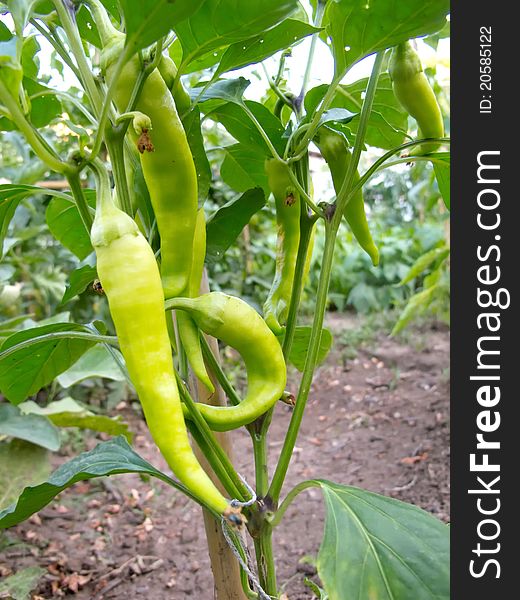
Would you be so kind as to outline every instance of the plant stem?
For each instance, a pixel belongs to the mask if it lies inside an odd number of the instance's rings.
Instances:
[[[312,36],[305,72],[300,93],[297,98],[297,103],[298,107],[301,107],[306,91],[312,68],[316,45],[319,33],[314,33]],[[318,1],[314,22],[315,27],[320,27],[322,20],[325,7],[325,3]]]
[[[277,591],[276,570],[272,548],[272,526],[267,522],[265,522],[262,533],[258,538],[254,538],[255,553],[260,584],[263,590],[270,596],[277,597]]]
[[[120,205],[122,210],[129,215],[133,217],[133,212],[126,174],[124,152],[124,142],[126,127],[124,123],[115,127],[106,127],[105,136],[106,145],[110,156],[115,185]]]
[[[283,517],[287,509],[297,495],[304,490],[313,487],[319,487],[317,483],[311,480],[312,481],[305,481],[298,484],[291,490],[280,504],[280,505],[274,516],[270,522],[273,529],[279,524]]]
[[[241,400],[223,371],[218,361],[212,351],[206,339],[203,334],[200,335],[201,347],[203,352],[204,358],[208,364],[209,369],[213,372],[218,382],[233,405],[237,405],[240,404]]]
[[[93,220],[90,208],[86,200],[80,179],[79,171],[77,170],[67,175],[67,179],[79,213],[86,230],[90,235]]]
[[[16,100],[12,96],[2,80],[0,78],[0,100],[8,110],[11,119],[22,133],[37,156],[53,170],[64,175],[71,167],[66,163],[60,160],[56,154],[50,151],[46,144],[42,140],[38,134],[27,120]]]
[[[333,219],[339,222],[346,206],[352,195],[346,196],[351,190],[354,177],[356,173],[367,130],[378,81],[385,53],[381,51],[377,53],[368,83],[365,97],[360,115],[360,120],[351,159],[341,187],[336,198],[336,213]]]
[[[68,55],[66,50],[58,36],[56,34],[56,30],[47,31],[36,19],[32,18],[29,21],[37,30],[54,48],[57,53],[74,74],[79,82],[81,82],[81,74]]]
[[[68,42],[72,52],[76,60],[80,76],[80,80],[88,94],[95,114],[98,118],[102,111],[103,103],[98,89],[95,82],[91,67],[88,62],[85,54],[80,36],[75,22],[71,16],[66,0],[52,0],[60,20],[61,25],[66,33]]]
[[[327,222],[325,232],[325,243],[315,309],[312,329],[303,373],[295,405],[289,426],[279,459],[268,493],[268,497],[273,504],[277,504],[297,438],[311,386],[317,359],[327,301],[337,228],[332,228],[331,224]]]
[[[273,157],[279,161],[284,162],[278,153],[271,141],[269,137],[263,128],[247,105],[243,101],[240,105],[245,112],[253,123],[257,129],[267,146]]]
[[[325,243],[315,309],[313,324],[303,373],[293,413],[275,472],[269,489],[268,496],[273,505],[277,504],[297,438],[311,386],[319,350],[319,346],[326,307],[336,238],[348,193],[364,142],[366,131],[383,57],[383,53],[379,52],[376,58],[369,81],[360,119],[360,123],[353,152],[353,157],[341,191],[337,198],[337,208],[330,221],[325,220]]]
[[[227,455],[218,443],[215,436],[198,410],[196,404],[192,398],[178,374],[176,372],[177,383],[185,404],[189,411],[191,419],[203,437],[205,442],[210,448],[220,462],[223,468],[229,476],[234,486],[236,495],[235,498],[241,501],[249,500],[249,492],[235,470]]]

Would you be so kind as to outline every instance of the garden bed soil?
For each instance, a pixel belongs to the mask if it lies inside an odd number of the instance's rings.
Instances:
[[[337,349],[318,370],[284,490],[304,479],[322,478],[363,488],[416,504],[446,522],[449,518],[449,420],[448,391],[449,334],[445,328],[429,328],[408,333],[406,343],[381,335],[354,359],[344,360],[345,353]],[[213,589],[200,509],[181,495],[157,481],[144,481],[133,474],[76,484],[29,521],[6,532],[11,544],[0,552],[0,578],[28,566],[40,566],[46,570],[32,599],[71,597],[82,600],[150,598],[156,600],[213,600]],[[303,492],[289,508],[281,525],[275,530],[274,541],[279,580],[289,600],[306,600],[314,597],[302,581],[308,576],[317,581],[313,563],[321,541],[324,513],[320,490],[312,488]],[[138,415],[129,406],[118,410],[135,432],[134,449],[155,465],[166,469]],[[270,461],[273,466],[289,421],[291,408],[281,404],[276,410],[269,439]],[[239,470],[249,481],[253,481],[250,440],[245,430],[233,433],[235,459]],[[328,324],[338,337],[353,323],[340,316],[329,315]],[[88,438],[87,447],[93,447],[102,436]],[[296,392],[297,374],[292,376],[291,391]],[[56,465],[67,457],[55,456]]]

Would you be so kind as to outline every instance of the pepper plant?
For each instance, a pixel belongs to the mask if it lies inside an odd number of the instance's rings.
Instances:
[[[380,258],[365,212],[362,191],[375,173],[401,163],[432,162],[445,202],[449,203],[449,152],[440,109],[413,46],[413,38],[428,36],[433,40],[445,35],[448,1],[314,0],[308,14],[298,0],[116,0],[11,0],[5,7],[13,26],[0,24],[0,112],[2,129],[20,131],[37,159],[68,182],[69,192],[35,186],[6,184],[0,187],[0,231],[4,234],[19,203],[26,197],[52,196],[51,203],[60,203],[54,227],[58,241],[83,258],[94,250],[98,268],[71,274],[69,297],[93,284],[108,303],[115,331],[100,322],[46,324],[8,334],[0,349],[0,390],[13,406],[3,405],[3,421],[17,415],[15,406],[37,393],[97,344],[121,349],[121,368],[136,389],[151,435],[174,474],[165,474],[141,458],[123,437],[114,438],[62,465],[46,482],[25,489],[14,504],[0,510],[0,527],[10,527],[42,508],[63,490],[80,480],[129,472],[147,473],[186,494],[203,508],[217,599],[280,598],[272,536],[289,506],[305,488],[319,487],[326,505],[326,522],[317,564],[323,588],[313,590],[324,599],[411,599],[448,598],[448,528],[419,508],[357,488],[322,480],[304,481],[281,497],[316,368],[330,347],[331,337],[323,327],[336,240],[343,219],[376,266]],[[260,314],[242,299],[211,290],[204,275],[204,261],[217,261],[264,205],[272,192],[276,204],[278,240],[275,277]],[[237,142],[227,147],[219,176],[240,196],[208,216],[203,208],[212,179],[202,127],[205,118],[220,123]],[[326,232],[311,328],[298,325],[299,308],[318,222]],[[56,57],[76,77],[77,91],[64,92],[46,84],[38,69],[39,39],[51,44]],[[281,57],[277,76],[268,78],[269,92],[263,102],[244,99],[250,82],[232,72],[264,61],[274,55]],[[274,471],[268,471],[267,440],[275,403],[284,400],[294,405]],[[232,466],[232,431],[246,426],[251,438],[256,480],[248,483]],[[336,196],[330,203],[315,196],[309,166],[310,145],[318,148],[330,168]],[[217,340],[234,347],[244,359],[248,391],[240,398],[221,365]],[[291,46],[311,38],[303,85],[298,91],[283,67]],[[333,80],[308,90],[317,43],[328,43],[334,62]],[[69,156],[61,154],[49,135],[64,118],[78,140]],[[295,399],[284,391],[288,363],[295,363],[302,373]],[[348,84],[343,81],[355,65],[370,56],[371,76]],[[380,157],[363,173],[359,161],[368,146],[381,150]],[[408,116],[417,120],[418,135],[408,135]],[[254,545],[254,561],[246,550]]]

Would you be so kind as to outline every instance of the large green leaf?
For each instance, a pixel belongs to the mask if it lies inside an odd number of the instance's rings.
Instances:
[[[43,415],[30,414],[23,414],[18,407],[7,404],[0,404],[0,436],[4,435],[23,440],[42,447],[52,451],[58,450],[60,446],[60,439],[59,432],[55,426]]]
[[[265,158],[264,153],[254,148],[247,147],[242,144],[235,144],[224,148],[225,156],[220,169],[220,173],[224,182],[237,192],[243,192],[254,187],[262,187],[267,197],[269,192],[267,176],[264,168]]]
[[[449,0],[431,0],[427,2],[420,0],[330,0],[327,6],[324,21],[328,34],[332,40],[336,77],[344,74],[350,65],[375,52],[386,49],[406,40],[435,32],[443,28],[450,5]]]
[[[236,140],[245,146],[257,149],[266,156],[272,156],[265,141],[254,122],[244,109],[242,105],[230,102],[214,109],[208,116],[214,120],[219,121]],[[244,104],[264,131],[279,154],[283,154],[285,143],[283,137],[284,129],[282,124],[263,104],[253,101],[245,101]]]
[[[42,415],[58,427],[77,427],[81,429],[88,429],[105,433],[115,436],[120,435],[124,435],[130,443],[133,436],[129,431],[127,424],[123,423],[120,418],[111,418],[105,415],[97,415],[88,410],[70,397],[66,397],[53,402],[42,408],[33,401],[27,401],[19,405],[20,410],[27,415]]]
[[[15,574],[3,578],[0,584],[0,598],[8,598],[12,600],[30,600],[31,596],[31,592],[35,589],[40,579],[47,573],[46,569],[36,566],[19,569]],[[8,596],[3,595],[8,593]]]
[[[123,359],[117,350],[113,349],[110,352],[105,345],[97,344],[88,350],[70,367],[57,377],[58,382],[62,387],[67,388],[80,382],[88,378],[96,377],[103,378],[115,381],[121,381],[125,380],[125,376],[119,365],[123,363]],[[117,353],[118,361],[114,357],[112,352]]]
[[[366,136],[366,142],[370,145],[385,149],[391,149],[403,143],[406,137],[407,121],[408,117],[397,101],[393,92],[390,76],[386,72],[379,77],[374,99],[373,109],[369,118]],[[363,95],[366,90],[368,79],[364,78],[352,84],[339,86],[336,94],[331,103],[331,107],[344,108],[354,113],[360,113],[363,100]],[[312,114],[323,98],[328,88],[326,83],[309,90],[305,98],[305,107],[308,114]],[[352,133],[356,134],[359,123],[358,118],[349,122],[349,128]]]
[[[136,50],[145,48],[170,32],[170,30],[197,11],[204,0],[119,0],[124,15],[127,37],[127,43],[132,44]]]
[[[186,20],[173,27],[182,46],[183,56],[180,68],[180,72],[196,58],[218,50],[229,45],[249,39],[270,29],[291,15],[296,9],[298,5],[296,0],[257,0],[253,2],[238,2],[234,0],[205,0],[196,12]],[[220,57],[215,56],[215,65]]]
[[[0,390],[11,403],[18,404],[51,382],[58,375],[75,363],[83,353],[96,342],[92,339],[81,339],[73,336],[78,332],[91,332],[85,326],[72,323],[57,323],[20,331],[7,338],[0,349]],[[63,337],[70,333],[72,337]],[[60,337],[51,335],[57,333]]]
[[[317,566],[320,577],[331,600],[343,600],[347,598],[373,598],[379,600],[448,600],[450,594],[449,585],[449,528],[431,515],[415,506],[357,488],[335,484],[329,481],[317,480],[317,484],[321,487],[326,505],[326,519],[323,539],[319,552]]]
[[[260,62],[279,51],[294,45],[306,37],[321,30],[305,22],[294,19],[287,19],[270,30],[252,38],[231,45],[224,53],[214,76]]]
[[[51,471],[48,450],[40,446],[18,439],[14,439],[9,442],[0,442],[0,509],[5,507],[14,502],[26,486],[39,484],[46,480]]]
[[[52,234],[60,243],[74,254],[81,260],[87,257],[93,250],[90,240],[90,236],[85,227],[75,203],[72,198],[69,200],[62,197],[55,197],[50,202],[46,210],[46,222]],[[93,206],[95,202],[95,190],[87,190],[86,197],[90,205]]]
[[[292,493],[293,498],[300,492],[309,487],[320,487],[323,494],[326,510],[324,533],[317,560],[318,573],[330,600],[360,599],[389,600],[448,600],[450,594],[449,577],[449,527],[419,507],[355,487],[337,484],[326,480],[310,480],[298,485]]]
[[[265,205],[266,199],[262,188],[254,188],[247,191],[238,198],[227,203],[221,207],[208,219],[207,226],[207,239],[206,262],[210,264],[220,261],[228,248],[235,241],[242,230],[249,222],[252,216],[257,212]]]
[[[293,343],[289,357],[289,362],[295,366],[301,372],[303,372],[310,340],[312,328],[304,326],[299,326],[295,328]],[[317,364],[320,364],[327,356],[333,344],[333,337],[329,329],[323,328],[322,330],[317,360]]]
[[[99,444],[92,450],[82,454],[62,465],[52,474],[46,482],[36,486],[26,488],[15,503],[0,511],[0,529],[10,527],[24,520],[45,506],[62,491],[71,486],[76,482],[98,477],[124,473],[141,473],[155,477],[179,489],[183,489],[180,485],[146,461],[133,451],[124,437],[120,436],[114,439]]]

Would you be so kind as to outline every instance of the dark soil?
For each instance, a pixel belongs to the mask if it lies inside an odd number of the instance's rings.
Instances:
[[[349,353],[336,350],[318,370],[284,491],[303,479],[318,477],[358,486],[419,505],[446,522],[449,517],[449,432],[448,393],[449,333],[444,329],[425,329],[408,332],[406,343],[380,336],[353,359],[344,360]],[[80,600],[149,598],[155,600],[213,600],[212,580],[199,508],[158,481],[142,481],[135,475],[77,484],[27,522],[6,532],[11,543],[0,555],[0,578],[29,565],[46,568],[34,599],[73,596]],[[320,490],[313,488],[302,493],[288,510],[274,537],[279,580],[289,600],[306,600],[314,597],[303,583],[304,577],[316,574],[309,558],[316,557],[321,539],[324,516]],[[129,408],[119,410],[137,433],[134,442],[135,449],[159,468],[166,468],[137,415]],[[273,420],[269,444],[271,464],[276,460],[290,416],[291,407],[280,405]],[[241,431],[233,435],[237,468],[249,481],[253,481],[249,435]],[[353,326],[343,318],[331,316],[328,322],[339,340],[344,329]],[[88,439],[88,448],[94,446],[100,437]],[[293,375],[292,391],[296,391],[297,375]]]

